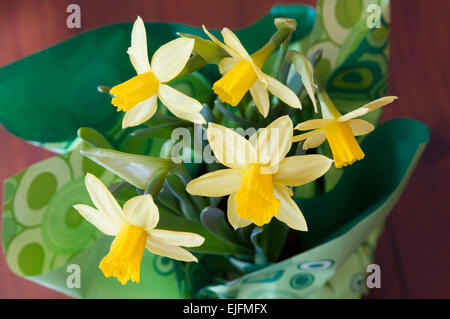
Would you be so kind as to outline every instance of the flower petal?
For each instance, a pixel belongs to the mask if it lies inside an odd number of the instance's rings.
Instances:
[[[285,85],[276,79],[272,77],[265,74],[264,77],[267,82],[267,87],[270,92],[274,95],[276,96],[282,101],[292,107],[301,109],[302,106],[298,97],[294,92]]]
[[[320,130],[315,130],[308,132],[298,135],[293,136],[293,143],[296,142],[298,142],[306,139],[309,138],[309,137],[319,133]]]
[[[276,218],[288,225],[290,228],[301,231],[308,231],[306,221],[300,209],[297,205],[292,199],[289,195],[289,189],[285,186],[274,184],[274,191],[275,195],[280,201],[281,205],[278,213],[276,216]]]
[[[299,186],[313,181],[326,173],[334,161],[323,155],[312,154],[314,155],[301,155],[288,157],[282,160],[280,163],[278,172],[274,175],[274,182],[279,184],[291,186]]]
[[[139,125],[145,122],[151,118],[155,113],[157,109],[157,96],[156,94],[149,98],[139,103],[135,106],[129,110],[125,112],[125,115],[123,119],[122,126],[123,129]]]
[[[224,39],[225,45],[231,48],[235,51],[243,58],[247,60],[251,60],[250,56],[237,37],[231,30],[227,28],[223,28],[222,32],[221,33]]]
[[[339,118],[338,117],[338,121],[347,121],[354,118],[361,116],[367,113],[375,110],[383,106],[392,102],[398,98],[399,97],[393,96],[386,96],[373,101],[344,115]]]
[[[127,52],[129,54],[131,62],[137,73],[140,74],[151,71],[149,60],[148,58],[147,45],[147,40],[145,26],[143,21],[139,15],[134,23],[131,36],[131,46]]]
[[[306,139],[303,145],[303,149],[306,150],[306,149],[315,148],[319,146],[326,140],[326,136],[325,131],[321,130],[317,130],[317,133],[311,136]]]
[[[346,121],[348,121],[354,118],[362,116],[366,114],[370,111],[370,109],[365,107],[360,107],[338,118],[337,120],[341,122]]]
[[[206,122],[204,118],[200,112],[196,112],[194,113],[188,113],[182,114],[180,113],[178,117],[187,121],[197,124],[205,124]]]
[[[221,42],[214,36],[208,31],[204,25],[202,25],[203,30],[212,41],[227,52],[231,57],[241,60],[243,58],[233,49],[227,46]]]
[[[375,129],[374,125],[367,121],[362,119],[350,119],[349,124],[352,130],[354,136],[359,136],[364,135],[369,133]]]
[[[159,89],[159,97],[164,105],[176,116],[180,118],[185,119],[190,121],[195,120],[194,124],[195,123],[203,124],[205,122],[203,118],[199,113],[202,109],[202,105],[196,100],[192,98],[187,96],[180,92],[167,85],[160,84]]]
[[[207,131],[208,140],[215,157],[224,165],[231,168],[244,169],[251,163],[255,162],[256,158],[256,153],[252,145],[242,136],[232,130],[220,125],[210,122]]]
[[[147,241],[147,249],[151,252],[158,255],[163,256],[182,261],[190,262],[193,261],[198,262],[197,258],[188,251],[180,247],[168,244],[150,235]]]
[[[120,225],[115,224],[109,217],[104,215],[98,210],[87,205],[81,204],[77,204],[73,206],[80,214],[84,218],[93,225],[99,230],[105,234],[111,236],[116,236],[120,228]]]
[[[204,242],[205,238],[197,234],[188,232],[171,231],[167,230],[153,229],[148,232],[151,236],[167,244],[176,246],[193,247],[201,246]]]
[[[292,144],[293,126],[292,122],[289,116],[286,115],[279,118],[266,127],[258,130],[258,135],[256,143],[256,149],[258,156],[258,163],[265,164],[270,164],[271,167],[278,165],[280,161],[284,158],[290,149]]]
[[[265,117],[267,117],[270,107],[270,105],[268,93],[263,83],[258,80],[257,80],[254,85],[250,88],[250,92],[254,102],[257,108],[261,114]]]
[[[152,229],[156,226],[159,221],[159,212],[158,208],[154,202],[151,195],[147,194],[148,195],[143,195],[134,197],[130,199],[124,204],[123,211],[124,211],[126,220],[130,223],[136,226],[144,228],[148,231]]]
[[[266,89],[268,85],[267,79],[267,75],[263,73],[261,69],[253,62],[253,59],[252,62],[253,69],[255,72],[259,81],[263,84]]]
[[[160,82],[165,83],[171,80],[175,77],[182,71],[190,57],[194,46],[195,40],[190,38],[186,38],[182,37],[169,42],[160,47],[153,55],[151,63],[151,67],[153,72]]]
[[[118,225],[122,225],[125,221],[123,213],[121,208],[114,197],[105,185],[95,176],[87,172],[85,179],[85,183],[91,199],[94,204],[101,213],[109,217],[111,221]]]
[[[219,197],[228,195],[232,193],[237,192],[240,186],[242,178],[242,171],[238,169],[222,169],[212,172],[208,173],[197,178],[189,182],[186,189],[189,193],[193,195],[197,195],[213,197]]]
[[[313,119],[298,124],[295,128],[297,130],[301,130],[303,131],[308,130],[321,128],[326,125],[334,121],[333,119]]]
[[[373,111],[383,106],[393,102],[395,100],[399,98],[396,96],[386,96],[370,102],[363,107],[365,107],[370,109],[370,111]]]
[[[235,211],[236,203],[235,198],[236,194],[234,193],[229,196],[227,204],[227,214],[228,220],[231,225],[235,230],[239,228],[245,227],[251,224],[253,222],[249,219],[244,219],[237,215],[236,210]]]
[[[228,73],[239,61],[240,60],[230,57],[225,57],[220,61],[218,65],[220,73],[223,74]]]

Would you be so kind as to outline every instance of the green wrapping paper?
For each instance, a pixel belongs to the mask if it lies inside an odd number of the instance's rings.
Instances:
[[[2,240],[8,265],[17,274],[72,296],[87,298],[177,298],[184,297],[279,298],[358,297],[363,291],[367,265],[371,263],[378,235],[384,221],[401,194],[429,138],[428,128],[422,123],[407,119],[396,119],[381,125],[363,141],[362,146],[366,153],[366,159],[348,168],[335,188],[329,193],[309,199],[295,198],[309,223],[310,232],[298,234],[305,252],[273,265],[257,265],[231,262],[220,256],[205,255],[198,264],[188,264],[186,268],[181,267],[179,262],[145,252],[141,267],[141,284],[129,283],[123,287],[117,280],[106,279],[98,268],[99,261],[108,251],[112,238],[101,234],[71,207],[77,202],[92,205],[84,185],[83,177],[86,172],[94,172],[106,184],[114,182],[116,178],[113,174],[83,157],[76,151],[39,162],[18,175],[5,181]],[[67,288],[66,281],[68,277],[67,268],[70,264],[78,264],[82,271],[81,289]],[[210,284],[216,280],[210,275],[228,271],[230,276],[243,275],[237,279],[226,284]]]
[[[422,123],[407,119],[397,119],[381,125],[361,142],[367,158],[344,170],[330,171],[325,177],[328,193],[301,199],[302,192],[295,198],[309,225],[309,233],[297,233],[302,252],[277,263],[247,264],[229,256],[199,254],[199,263],[184,264],[145,251],[141,267],[141,282],[122,286],[117,280],[104,277],[97,265],[108,250],[113,238],[103,235],[73,209],[72,205],[78,203],[92,205],[82,178],[88,172],[98,176],[107,186],[122,179],[80,154],[81,140],[75,136],[79,127],[92,127],[101,132],[116,149],[125,152],[158,156],[166,140],[162,138],[140,139],[129,135],[131,129],[121,131],[121,115],[111,106],[109,97],[96,91],[98,84],[114,85],[130,77],[134,73],[124,51],[128,47],[131,22],[102,27],[85,33],[0,69],[0,86],[1,102],[0,122],[12,133],[31,142],[63,154],[35,164],[17,175],[5,180],[2,225],[2,243],[8,265],[16,274],[71,296],[85,298],[344,298],[360,297],[365,291],[366,266],[372,262],[374,250],[385,220],[403,191],[429,138],[428,128]],[[341,112],[347,112],[385,94],[388,76],[388,46],[389,10],[388,1],[355,1],[350,8],[345,1],[319,1],[316,10],[306,6],[275,6],[268,15],[250,27],[235,32],[251,53],[263,45],[266,38],[253,36],[274,31],[273,18],[286,17],[296,19],[299,27],[292,37],[292,46],[308,55],[323,48],[323,57],[317,68],[326,81],[327,90]],[[208,66],[200,71],[173,81],[171,85],[204,103],[212,102],[211,84],[219,76],[215,67]],[[176,32],[202,35],[201,29],[177,24],[147,23],[150,53],[164,43],[176,37]],[[368,4],[377,4],[383,14],[378,28],[367,28],[367,20],[371,14],[365,11]],[[81,270],[81,288],[68,288],[68,268],[72,264],[79,265]],[[378,111],[364,118],[376,124],[379,115]],[[196,169],[187,168],[196,178]]]

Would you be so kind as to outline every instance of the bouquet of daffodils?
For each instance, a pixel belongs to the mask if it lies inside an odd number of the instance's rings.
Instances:
[[[220,298],[305,297],[356,297],[365,291],[366,266],[371,263],[374,248],[384,220],[403,189],[412,168],[427,140],[427,133],[422,124],[409,120],[385,124],[373,132],[381,108],[398,98],[389,96],[374,98],[358,105],[358,97],[346,92],[366,81],[375,82],[372,74],[353,66],[362,78],[354,80],[346,68],[330,78],[330,55],[326,45],[306,50],[292,40],[297,28],[297,20],[287,17],[275,17],[273,35],[263,31],[251,35],[267,39],[262,46],[250,52],[230,29],[222,28],[220,40],[203,26],[203,36],[178,31],[176,38],[159,46],[150,58],[148,41],[153,39],[139,16],[132,27],[128,56],[135,73],[125,80],[99,79],[97,94],[108,100],[109,108],[120,112],[120,124],[111,134],[91,126],[79,127],[77,143],[71,143],[72,152],[56,157],[71,166],[71,182],[60,188],[64,163],[55,160],[45,166],[57,172],[57,195],[52,194],[40,209],[40,217],[30,217],[16,205],[22,198],[19,185],[27,181],[28,171],[6,181],[14,195],[5,196],[3,228],[18,222],[26,228],[6,231],[3,240],[9,266],[17,273],[71,295],[82,297],[208,297]],[[41,259],[36,257],[38,248],[23,245],[30,238],[48,248]],[[69,265],[81,268],[81,278],[68,277]],[[339,96],[335,88],[344,82],[349,84]],[[354,54],[349,49],[337,58],[343,59]],[[22,261],[40,263],[39,271]],[[213,74],[211,83],[201,74]],[[32,209],[39,199],[28,200]],[[381,95],[378,86],[371,96]]]
[[[325,174],[333,164],[339,169],[364,158],[364,153],[354,137],[370,133],[374,128],[373,124],[357,118],[392,102],[396,97],[382,97],[342,116],[328,96],[313,65],[321,55],[317,53],[313,62],[298,51],[282,50],[273,75],[286,80],[286,71],[292,63],[302,80],[302,88],[307,94],[316,113],[319,103],[322,116],[296,124],[295,130],[309,132],[294,135],[293,119],[302,118],[302,104],[298,96],[302,91],[296,93],[277,78],[263,72],[262,68],[273,51],[283,44],[287,47],[290,35],[296,28],[296,20],[280,18],[274,20],[278,30],[262,48],[250,55],[233,32],[227,28],[222,29],[223,43],[202,27],[210,40],[184,34],[159,48],[149,61],[145,25],[139,16],[133,26],[130,47],[127,51],[137,76],[108,90],[112,97],[112,104],[125,113],[122,128],[148,123],[149,129],[142,128],[141,135],[159,129],[150,123],[160,100],[184,125],[187,133],[191,130],[189,122],[197,124],[202,136],[207,136],[208,145],[216,160],[206,165],[200,176],[190,181],[181,194],[174,192],[173,196],[197,196],[197,206],[181,209],[170,209],[162,201],[159,205],[167,209],[167,213],[187,220],[198,221],[220,239],[222,232],[231,232],[232,244],[241,249],[235,258],[254,263],[254,254],[251,248],[252,234],[265,232],[264,227],[275,218],[296,231],[308,231],[307,223],[300,209],[293,199],[294,188],[313,182]],[[108,253],[98,265],[106,277],[114,276],[124,285],[130,280],[139,282],[141,261],[145,248],[155,254],[187,262],[198,261],[188,248],[204,245],[205,238],[195,233],[156,228],[161,217],[156,202],[167,178],[171,180],[167,185],[183,183],[182,166],[172,159],[146,158],[156,163],[149,165],[153,172],[144,172],[134,169],[135,162],[131,159],[128,166],[116,167],[117,174],[124,179],[120,187],[136,187],[137,195],[127,199],[122,209],[113,195],[101,181],[92,174],[86,174],[86,187],[96,208],[81,204],[74,206],[82,216],[104,233],[115,238]],[[217,96],[215,107],[203,104],[170,87],[167,83],[180,75],[197,70],[208,63],[217,63],[222,76],[212,87]],[[114,159],[124,155],[98,148],[82,150],[82,153],[106,168],[113,169],[104,158]],[[318,154],[305,154],[305,150],[316,148],[325,141],[329,143],[334,159]],[[92,135],[80,133],[81,137],[92,145],[96,144]],[[243,112],[240,118],[230,110],[234,107]],[[171,125],[172,119],[166,118],[162,125]],[[217,110],[222,110],[224,116],[218,116]],[[239,134],[238,128],[249,136]],[[287,233],[288,228],[280,229]],[[228,124],[237,117],[234,123]]]

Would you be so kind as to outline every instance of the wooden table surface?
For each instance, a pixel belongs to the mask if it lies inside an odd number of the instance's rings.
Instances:
[[[448,201],[444,199],[450,188],[449,178],[450,160],[449,146],[450,112],[450,49],[449,32],[450,0],[391,0],[391,53],[389,93],[401,97],[396,103],[386,108],[381,121],[397,117],[409,117],[425,122],[431,129],[431,140],[405,192],[388,219],[386,228],[380,240],[374,261],[381,266],[381,289],[372,289],[369,298],[450,298],[450,214]],[[276,0],[190,0],[104,1],[20,0],[14,1],[0,0],[0,66],[4,65],[59,42],[80,32],[106,24],[122,21],[133,21],[138,14],[148,21],[165,21],[185,23],[198,26],[205,24],[212,28],[230,27],[235,28],[246,26],[259,18],[276,3],[299,2],[315,5],[315,0],[292,1]],[[30,165],[54,154],[33,146],[13,136],[0,126],[0,180],[16,174]],[[30,282],[15,275],[8,269],[3,254],[0,254],[0,298],[65,298],[65,296]],[[71,3],[77,3],[81,5],[82,29],[75,31],[67,28],[65,22],[67,17],[66,8]]]

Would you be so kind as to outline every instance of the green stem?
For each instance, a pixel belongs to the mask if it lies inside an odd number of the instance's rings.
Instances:
[[[287,41],[288,41],[291,36],[292,32],[296,30],[296,21],[292,19],[284,18],[277,18],[274,22],[277,30],[263,47],[256,52],[251,55],[254,62],[258,67],[262,67],[267,59],[274,50],[281,45]]]
[[[314,72],[314,77],[317,87],[317,95],[319,100],[322,113],[322,117],[325,119],[334,119],[338,118],[342,115],[341,114],[335,106],[329,97],[329,96],[326,91],[325,86],[325,85],[320,77],[317,72]]]

